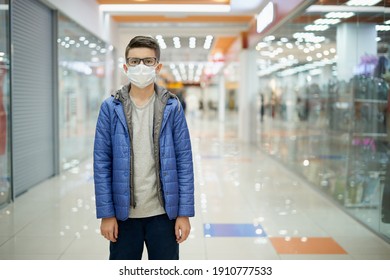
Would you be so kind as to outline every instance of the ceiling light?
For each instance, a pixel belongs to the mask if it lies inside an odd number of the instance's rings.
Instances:
[[[390,31],[390,25],[376,25],[376,30],[379,31]]]
[[[173,39],[175,49],[176,48],[181,48],[180,38],[179,37],[174,37]]]
[[[271,35],[269,36],[267,36],[262,40],[266,42],[275,40],[275,36]]]
[[[268,44],[264,42],[259,42],[257,46],[258,46],[259,49],[263,48],[268,46]]]
[[[196,38],[194,37],[190,37],[189,40],[189,47],[191,48],[195,48],[196,46]]]
[[[213,38],[213,36],[211,35],[207,35],[209,36],[206,36],[205,42],[203,47],[205,48],[203,49],[210,49]]]
[[[373,6],[382,1],[380,0],[351,0],[347,2],[346,5],[351,6]]]
[[[325,17],[328,18],[349,18],[355,15],[355,13],[351,12],[332,12],[325,14]]]
[[[155,12],[164,13],[168,12],[173,13],[180,13],[184,12],[191,13],[227,13],[231,11],[230,5],[206,5],[192,4],[194,5],[186,4],[132,4],[104,4],[99,6],[99,9],[103,12],[118,13],[122,13],[151,12]]]
[[[303,38],[314,37],[315,35],[314,33],[310,32],[311,33],[305,32],[296,32],[298,33],[294,33],[293,36],[293,37],[297,39],[299,38]]]
[[[327,19],[320,18],[322,19],[318,19],[313,22],[317,25],[325,25],[334,24],[338,24],[341,20],[337,18],[325,18]]]
[[[328,29],[329,27],[329,25],[308,25],[303,28],[307,31],[324,31]]]
[[[274,4],[273,2],[269,2],[261,11],[257,16],[256,21],[257,19],[257,33],[260,33],[268,26],[273,22],[275,15],[275,11]]]
[[[390,24],[390,20],[388,20],[383,23],[385,24]]]
[[[161,49],[166,49],[167,47],[165,42],[162,36],[163,35],[157,35],[156,38]]]
[[[312,38],[311,37],[309,41],[315,43],[320,43],[325,41],[326,39],[326,37],[322,36],[316,36]]]
[[[306,42],[319,43],[324,41],[327,39],[323,36],[315,36],[315,34],[311,32],[296,32],[298,33],[294,33],[293,36],[298,41],[302,41],[304,40]],[[302,47],[298,47],[301,49],[302,49]]]

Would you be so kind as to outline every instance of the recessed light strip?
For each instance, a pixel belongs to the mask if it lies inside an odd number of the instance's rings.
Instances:
[[[375,13],[388,14],[390,13],[390,9],[389,7],[377,6],[356,6],[336,5],[312,5],[306,9],[306,13],[318,13],[339,12],[343,12],[364,13]]]
[[[379,31],[390,31],[390,26],[388,25],[376,25],[376,30]]]
[[[329,19],[339,19],[343,18],[344,19],[349,18],[355,15],[355,13],[351,12],[330,12],[326,14],[325,13],[325,17]]]
[[[338,18],[327,18],[325,19],[321,18],[316,20],[315,19],[314,24],[319,25],[332,25],[340,23],[342,21]]]
[[[304,27],[305,31],[324,31],[328,29],[329,27],[329,25],[308,25]]]
[[[349,6],[373,6],[382,1],[380,0],[351,0],[346,3],[345,4]]]
[[[230,5],[209,5],[173,4],[138,4],[104,4],[99,6],[99,8],[102,12],[119,13],[128,13],[135,12],[133,13],[142,12],[156,12],[160,13],[173,12],[202,13],[227,13],[231,11]]]
[[[205,40],[203,48],[206,49],[210,49],[213,38],[213,36],[211,35],[207,35]]]

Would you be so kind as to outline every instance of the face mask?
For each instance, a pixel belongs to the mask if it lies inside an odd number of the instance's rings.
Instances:
[[[144,88],[154,82],[156,77],[156,72],[154,67],[149,67],[144,65],[144,64],[140,64],[134,67],[128,67],[128,70],[126,74],[132,84],[139,88]]]

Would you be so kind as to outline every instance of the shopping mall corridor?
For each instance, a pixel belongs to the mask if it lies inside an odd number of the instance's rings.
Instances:
[[[228,113],[225,122],[218,122],[216,116],[188,115],[188,122],[192,139],[196,192],[196,216],[191,219],[192,229],[189,239],[180,247],[180,259],[202,260],[243,259],[254,260],[309,259],[390,259],[390,244],[380,238],[343,211],[304,180],[292,172],[274,159],[262,152],[258,145],[242,144],[237,138],[237,115]],[[65,260],[108,259],[108,242],[100,236],[99,223],[95,216],[92,158],[58,176],[41,183],[17,198],[15,202],[0,210],[0,259],[60,259]],[[272,129],[273,125],[263,125],[268,129]],[[266,118],[265,122],[272,122]]]

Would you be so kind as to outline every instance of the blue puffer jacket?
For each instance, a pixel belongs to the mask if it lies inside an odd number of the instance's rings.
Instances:
[[[115,217],[119,220],[124,220],[128,218],[132,193],[131,178],[131,156],[132,152],[131,139],[122,102],[119,100],[120,94],[128,94],[130,86],[125,86],[113,96],[109,97],[102,103],[96,127],[94,147],[94,175],[97,218]],[[155,104],[154,134],[159,141],[155,140],[155,156],[157,164],[157,173],[160,179],[158,185],[165,209],[169,218],[174,219],[179,216],[185,216],[190,217],[194,216],[194,183],[192,153],[189,132],[183,111],[177,98],[165,89],[155,85],[157,96]]]

